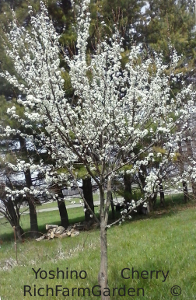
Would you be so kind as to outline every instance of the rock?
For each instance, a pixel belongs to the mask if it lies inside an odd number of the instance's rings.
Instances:
[[[67,233],[65,232],[63,233],[57,237],[61,238],[68,237]]]
[[[40,241],[44,239],[45,239],[45,235],[42,235],[42,236],[36,239],[36,241]]]
[[[36,240],[39,241],[43,240],[45,238],[49,240],[52,239],[54,239],[54,237],[60,238],[67,237],[74,237],[78,235],[79,235],[79,231],[75,229],[79,229],[77,227],[77,225],[79,225],[80,229],[83,225],[79,223],[75,226],[69,226],[67,229],[67,231],[63,226],[51,225],[46,225],[47,233]]]
[[[54,228],[58,228],[58,225],[51,225],[47,224],[46,226],[46,230],[53,229]]]
[[[60,226],[56,229],[55,234],[57,234],[61,235],[65,230],[66,229],[62,226]]]
[[[71,231],[67,231],[67,236],[71,236]]]
[[[52,231],[50,235],[50,238],[53,239],[55,235],[53,231]]]
[[[79,231],[74,231],[71,233],[71,237],[75,237],[75,236],[79,235]]]

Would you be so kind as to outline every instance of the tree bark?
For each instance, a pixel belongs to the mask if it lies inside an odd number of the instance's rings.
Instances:
[[[115,211],[114,207],[113,196],[111,192],[111,202],[112,216],[113,221],[115,218]]]
[[[37,238],[39,236],[38,231],[38,227],[37,216],[36,207],[34,199],[30,196],[27,196],[26,198],[29,206],[30,222],[30,234],[32,238]],[[31,176],[30,169],[28,169],[24,172],[25,174],[26,184],[29,189],[32,185],[32,181]]]
[[[163,187],[162,180],[159,184],[159,188],[160,198],[160,204],[161,206],[165,206],[165,201]]]
[[[131,178],[130,174],[126,174],[125,172],[124,177],[124,196],[126,207],[127,205],[127,203],[131,201],[132,194],[131,183]]]
[[[22,241],[22,236],[24,233],[23,229],[22,228],[19,223],[20,221],[20,214],[16,212],[15,208],[14,207],[13,201],[9,198],[8,200],[4,201],[4,205],[6,206],[7,214],[5,216],[6,218],[9,222],[12,227],[15,226],[16,232],[17,237],[19,241]]]
[[[32,238],[37,238],[39,236],[38,229],[37,216],[36,207],[34,201],[30,198],[29,197],[28,201],[30,217],[30,229],[31,227],[30,232],[31,230],[30,234]]]
[[[93,212],[94,214],[94,209],[93,194],[92,190],[91,177],[86,177],[88,178],[83,179],[83,194],[84,198],[89,206]],[[86,204],[87,203],[84,203],[85,213],[85,221],[91,221],[92,219],[91,217],[92,213],[88,208]]]
[[[69,226],[69,222],[68,215],[65,203],[63,199],[64,197],[62,191],[62,190],[59,186],[58,189],[57,193],[60,199],[57,200],[59,212],[61,220],[61,227],[62,225],[65,229]]]
[[[153,211],[154,208],[156,203],[157,196],[157,192],[153,192],[155,193],[150,197],[149,197],[148,201],[149,205],[149,212]]]
[[[187,137],[186,141],[187,147],[187,156],[194,160],[193,150],[192,148],[191,139],[190,141]],[[196,199],[196,183],[193,179],[191,180],[192,190],[193,198]]]
[[[16,235],[19,241],[22,242],[23,241],[23,237],[24,231],[20,225],[16,226],[15,227]]]
[[[180,156],[179,161],[179,166],[180,174],[182,177],[182,175],[184,171],[184,161],[183,156],[182,145],[180,141],[179,140],[178,144]],[[187,182],[183,180],[182,185],[183,183],[183,188],[184,200],[185,204],[187,202],[189,198],[188,191]]]
[[[32,238],[36,238],[39,236],[38,229],[37,215],[35,202],[33,197],[27,195],[26,199],[28,203],[29,207],[30,225],[30,234]],[[26,183],[26,185],[29,189],[32,185],[32,180],[31,176],[30,169],[28,169],[24,172]],[[26,146],[26,142],[24,138],[19,135],[20,146],[21,152],[25,153],[28,157],[28,152]]]
[[[141,183],[142,191],[142,193],[146,184],[145,180],[146,180],[147,173],[146,166],[142,165],[140,166],[139,179]]]
[[[107,217],[105,220],[104,207],[104,191],[102,183],[100,186],[100,238],[101,256],[100,269],[98,277],[98,281],[100,286],[101,292],[101,300],[110,300],[110,296],[108,296],[104,295],[104,290],[108,288],[108,282],[107,265],[108,261],[107,256],[107,221],[106,223]]]
[[[57,200],[58,204],[59,212],[61,220],[61,226],[62,226],[66,229],[69,225],[69,223],[67,211],[64,200]]]
[[[187,182],[185,181],[183,181],[183,187],[184,201],[185,203],[188,202],[189,199],[188,192]]]
[[[193,199],[196,199],[196,184],[192,179],[191,185],[192,183],[192,189]]]

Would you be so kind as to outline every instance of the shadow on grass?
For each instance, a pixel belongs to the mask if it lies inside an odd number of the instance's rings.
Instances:
[[[164,206],[160,206],[160,200],[158,196],[157,201],[154,210],[150,212],[150,213],[146,215],[142,214],[138,214],[136,213],[133,215],[131,220],[127,220],[126,222],[132,222],[141,220],[154,219],[166,217],[171,216],[176,214],[180,211],[185,210],[189,208],[195,208],[196,206],[196,202],[190,194],[190,199],[189,201],[185,203],[184,200],[183,194],[177,194],[173,195],[166,195],[165,198],[165,204]],[[115,212],[115,219],[117,219],[121,216],[119,212]],[[112,223],[113,219],[112,221],[111,214],[108,221]]]
[[[131,222],[148,219],[154,219],[166,217],[174,215],[178,213],[179,211],[187,209],[192,207],[196,207],[196,203],[194,200],[190,200],[186,203],[184,203],[183,194],[177,194],[173,195],[169,195],[165,197],[165,206],[161,207],[159,197],[154,209],[151,213],[147,215],[137,214],[137,213],[132,216],[132,220],[126,222]],[[12,228],[9,224],[5,219],[0,219],[0,228],[6,227],[3,231],[7,231],[2,234],[0,230],[0,241],[9,242],[14,240],[14,234]],[[72,225],[79,222],[83,222],[85,219],[83,215],[78,217],[73,217],[69,218],[69,224]],[[119,211],[115,211],[115,220],[112,216],[112,212],[110,210],[109,215],[109,224],[114,222],[114,221],[120,219],[121,215]],[[46,233],[46,224],[39,225],[39,230],[40,236]],[[27,227],[23,236],[26,241],[26,239],[31,240],[30,233],[30,228]],[[50,224],[61,225],[60,220],[53,220],[52,215]],[[99,219],[99,215],[97,212],[96,215]],[[95,228],[91,230],[96,230]]]
[[[9,223],[9,222],[4,219],[0,219],[0,228],[2,228],[2,226],[6,226],[7,227],[3,230],[8,232],[2,233],[0,230],[0,244],[1,242],[1,241],[6,242],[14,241],[14,233],[12,228]],[[73,218],[75,217],[69,218],[69,225],[72,225],[76,223],[82,222],[86,219],[85,218],[84,216],[80,216],[80,217]],[[26,240],[31,240],[31,234],[30,227],[25,227],[23,228],[24,230],[23,239]],[[47,231],[46,228],[46,224],[42,224],[38,226],[38,232],[40,233],[40,237],[43,233],[44,235]],[[55,219],[55,222],[51,216],[51,219],[50,224],[58,225],[59,226],[61,225],[61,221],[60,220],[56,221]],[[100,217],[98,216],[100,215],[96,214],[97,217]]]
[[[165,196],[165,204],[164,206],[160,206],[160,199],[158,198],[154,209],[150,214],[149,216],[152,218],[156,218],[164,216],[169,216],[178,213],[179,211],[187,209],[192,207],[192,208],[196,207],[196,202],[193,198],[191,194],[190,196],[190,200],[186,202],[184,202],[184,198],[183,194],[177,194],[173,195],[169,195]]]

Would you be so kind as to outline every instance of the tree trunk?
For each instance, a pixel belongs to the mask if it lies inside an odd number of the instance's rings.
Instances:
[[[185,181],[183,181],[183,188],[184,200],[185,204],[189,199],[188,192],[187,182]]]
[[[83,179],[83,195],[88,205],[87,207],[86,203],[84,203],[84,207],[86,210],[85,210],[85,221],[89,222],[88,221],[91,221],[92,219],[91,215],[92,215],[92,212],[94,213],[94,202],[93,202],[93,192],[92,191],[91,177],[87,177],[87,178]],[[91,208],[92,212],[88,209],[88,206]]]
[[[101,290],[101,300],[108,300],[111,298],[107,295],[104,295],[104,291],[107,287],[108,289],[108,283],[107,264],[107,235],[106,226],[104,221],[101,221],[100,228],[100,235],[101,255],[100,270],[98,279]]]
[[[6,207],[7,212],[5,216],[9,222],[12,227],[15,226],[16,232],[17,237],[19,241],[22,241],[22,236],[24,233],[23,229],[22,228],[19,223],[20,221],[20,214],[16,212],[13,202],[10,197],[8,200],[4,201],[4,204]]]
[[[165,200],[164,196],[163,185],[161,181],[159,184],[160,201],[160,205],[163,206],[165,206]]]
[[[101,256],[100,269],[98,277],[98,281],[101,289],[101,300],[110,300],[110,296],[106,295],[107,293],[107,291],[105,291],[105,296],[104,294],[104,290],[108,288],[108,283],[107,264],[108,261],[107,256],[107,221],[107,217],[105,220],[104,207],[104,191],[102,183],[100,186],[100,238]]]
[[[131,185],[131,178],[130,174],[126,174],[125,172],[124,177],[124,196],[126,207],[127,205],[127,203],[131,201],[132,194]]]
[[[196,199],[196,182],[193,180],[191,180],[192,191],[193,199]]]
[[[37,238],[39,236],[38,229],[37,216],[36,207],[34,201],[30,198],[29,197],[28,201],[30,217],[30,232],[31,230],[30,234],[32,238]]]
[[[37,215],[35,202],[33,198],[34,197],[27,196],[26,199],[28,203],[29,207],[30,225],[30,234],[32,238],[35,238],[39,236],[38,229]],[[28,169],[24,172],[26,183],[26,185],[29,189],[32,185],[32,180],[31,176],[30,169]],[[21,152],[25,153],[27,156],[28,158],[28,152],[26,146],[26,140],[22,137],[19,135],[20,146]]]
[[[26,198],[29,206],[30,222],[30,229],[31,233],[30,234],[32,238],[35,238],[39,236],[38,229],[37,215],[35,202],[33,198],[31,196],[27,196]],[[25,173],[26,184],[29,189],[32,185],[32,182],[30,170],[31,169],[27,169],[24,173]]]
[[[191,140],[187,139],[186,141],[187,147],[187,156],[194,160],[193,150],[192,147]],[[191,179],[192,191],[193,199],[196,199],[196,184],[195,180]]]
[[[16,236],[20,242],[22,242],[23,238],[24,231],[20,225],[16,226],[15,227]]]
[[[59,212],[61,220],[61,226],[62,226],[66,229],[69,225],[69,223],[67,211],[65,204],[66,203],[62,200],[57,200],[58,204]]]
[[[113,221],[115,218],[115,212],[113,199],[112,192],[111,195],[111,202],[112,216]]]
[[[149,197],[148,201],[149,205],[148,209],[149,207],[149,212],[153,211],[154,208],[156,203],[157,196],[157,192],[153,192],[155,193],[150,197]]]
[[[180,156],[179,161],[179,166],[180,174],[182,177],[182,175],[184,171],[184,161],[183,156],[182,145],[180,141],[179,140],[178,144]],[[183,180],[183,188],[184,200],[185,204],[188,200],[189,199],[188,192],[187,182]]]
[[[146,166],[142,165],[140,166],[139,179],[141,183],[142,191],[143,193],[144,189],[144,188],[146,184],[145,180],[146,180],[147,173]]]
[[[69,222],[68,215],[65,203],[63,199],[64,197],[62,191],[60,187],[58,187],[58,189],[57,193],[60,199],[57,200],[59,212],[61,220],[61,227],[62,225],[65,229],[69,226]]]

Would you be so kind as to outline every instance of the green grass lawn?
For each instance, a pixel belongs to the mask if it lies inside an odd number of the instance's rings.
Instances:
[[[37,205],[37,211],[41,210],[42,209],[54,208],[58,208],[57,201],[55,201],[51,202],[47,203],[47,202],[40,205]],[[80,200],[81,201],[83,200],[80,198],[71,198],[67,200],[65,200],[65,205],[78,204],[80,204]],[[24,206],[20,208],[20,212],[29,211],[28,206]]]
[[[196,299],[196,208],[193,204],[171,206],[169,210],[165,209],[156,212],[147,217],[127,222],[120,226],[114,226],[108,230],[108,262],[109,284],[112,295],[114,287],[121,288],[120,293],[126,290],[126,296],[119,296],[116,289],[111,299],[115,300],[124,299],[151,299],[155,300],[164,299]],[[38,242],[27,239],[21,244],[17,244],[18,250],[18,265],[16,264],[12,229],[4,223],[5,219],[1,219],[0,230],[1,245],[0,252],[0,294],[1,300],[42,299],[71,299],[75,300],[86,299],[100,299],[100,297],[92,295],[91,288],[96,285],[100,259],[99,234],[98,230],[82,232],[77,237]],[[59,223],[59,218],[57,210],[49,213],[38,213],[38,220],[41,232],[44,228],[46,223]],[[46,289],[47,285],[55,290],[56,285],[62,285],[70,295],[66,297],[59,292],[58,296],[52,295],[52,290],[46,297],[46,290],[40,290],[40,294],[45,293],[43,297],[38,295],[38,289],[42,287]],[[69,209],[69,217],[74,222],[82,219],[83,213],[82,208]],[[85,297],[77,295],[78,290],[73,290],[81,287],[90,289],[90,297],[86,291]],[[177,297],[172,296],[171,287],[178,285],[181,289],[181,295]],[[27,231],[29,221],[27,216],[22,216],[22,227]],[[64,271],[65,278],[62,280],[62,272],[57,279],[57,268]],[[26,290],[31,289],[32,296],[28,293],[24,297],[24,288],[26,284]],[[55,279],[49,279],[49,271],[54,271]],[[36,271],[41,267],[37,280],[32,267]],[[70,279],[72,270],[77,271],[78,278],[74,275]],[[121,271],[126,268],[123,274],[127,279],[121,277]],[[132,296],[128,296],[127,291],[130,287]],[[87,277],[82,280],[79,275],[81,270],[86,271],[81,273],[81,277]],[[164,275],[169,271],[168,275],[164,282]],[[136,271],[132,279],[132,270]],[[173,292],[178,292],[176,287]],[[94,289],[94,294],[99,293]],[[36,295],[34,297],[34,286]]]
[[[42,209],[53,208],[57,208],[57,203],[58,202],[54,201],[52,202],[46,203],[48,202],[41,204],[43,205],[37,205],[37,211],[38,211]],[[65,204],[68,205],[75,204],[79,204],[82,199],[83,198],[77,197],[67,197],[67,199],[65,199]],[[94,193],[93,196],[94,201],[99,200],[99,195],[98,193]],[[24,207],[21,207],[20,211],[22,212],[26,211],[30,211],[28,210],[28,206]]]

